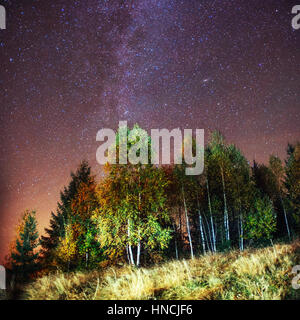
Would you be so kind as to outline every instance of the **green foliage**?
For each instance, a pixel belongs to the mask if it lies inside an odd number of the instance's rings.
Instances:
[[[285,186],[287,190],[287,199],[289,206],[291,212],[295,219],[296,223],[296,227],[299,235],[300,233],[300,144],[299,142],[294,145],[289,145],[288,150],[288,158],[286,164],[286,173]]]
[[[27,210],[23,215],[20,224],[18,228],[18,233],[15,246],[11,254],[12,268],[13,273],[16,275],[17,279],[25,281],[28,280],[31,275],[39,269],[39,265],[37,260],[39,254],[36,250],[39,244],[38,237],[39,237],[37,229],[36,212]]]
[[[41,241],[43,260],[47,267],[57,267],[64,268],[77,267],[81,265],[81,261],[85,260],[85,266],[98,260],[101,260],[101,255],[99,249],[99,245],[96,240],[91,240],[92,234],[96,234],[95,227],[90,220],[91,214],[98,205],[95,193],[96,184],[95,179],[91,174],[91,169],[87,162],[83,161],[75,173],[71,173],[71,181],[61,194],[61,201],[58,205],[56,214],[52,213],[50,223],[50,228],[45,230],[47,235],[42,237]],[[63,252],[67,252],[69,247],[73,249],[69,253],[63,256]],[[69,234],[66,234],[67,229]],[[99,254],[98,258],[95,257]]]
[[[96,227],[91,218],[94,211],[99,205],[96,195],[96,184],[94,178],[92,176],[87,183],[81,183],[78,190],[76,198],[72,202],[71,209],[68,218],[75,233],[74,241],[76,242],[76,266],[83,264],[80,262],[85,261],[85,269],[90,265],[101,261],[102,255],[99,243],[95,239],[96,234],[97,232]]]
[[[116,150],[116,162],[105,166],[106,174],[97,186],[87,161],[82,162],[75,174],[71,172],[71,180],[68,186],[64,188],[56,213],[51,215],[50,227],[42,238],[42,258],[45,264],[69,270],[77,268],[93,268],[105,259],[105,263],[125,261],[139,265],[140,256],[144,257],[142,262],[157,261],[166,253],[173,257],[186,256],[188,244],[193,258],[196,253],[221,251],[237,247],[242,251],[255,240],[259,243],[277,237],[281,227],[291,240],[290,229],[300,229],[300,145],[289,146],[285,169],[277,156],[271,156],[268,165],[254,163],[252,169],[242,153],[235,145],[227,143],[220,132],[214,131],[205,149],[205,163],[204,172],[201,176],[186,175],[187,164],[165,166],[156,166],[149,164],[151,155],[151,138],[136,124],[132,129],[125,127],[119,129],[114,146]],[[122,156],[134,158],[137,162],[124,164],[119,151],[125,147],[128,152]],[[192,149],[195,154],[196,141],[192,139]],[[293,217],[293,224],[289,225]]]
[[[258,199],[255,201],[254,208],[251,209],[246,219],[245,227],[246,231],[246,237],[250,239],[256,240],[267,239],[272,239],[273,234],[275,230],[276,224],[276,219],[274,213],[272,202],[267,198],[262,199]]]
[[[165,190],[167,183],[163,171],[149,164],[143,165],[139,162],[138,164],[116,165],[107,166],[108,175],[98,189],[98,200],[100,204],[100,208],[95,211],[94,219],[98,226],[98,240],[108,256],[112,259],[122,256],[129,246],[138,247],[140,244],[146,250],[150,251],[156,248],[165,248],[170,238],[170,230],[164,226],[168,221],[169,217],[166,208],[166,199]],[[137,140],[128,139],[128,143],[130,147]],[[131,135],[132,130],[127,130],[127,136]],[[139,128],[135,126],[132,131],[135,131]]]

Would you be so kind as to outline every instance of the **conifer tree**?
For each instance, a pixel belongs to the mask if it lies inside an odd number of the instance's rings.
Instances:
[[[99,243],[95,239],[96,231],[96,227],[91,218],[93,212],[99,207],[99,203],[96,197],[96,183],[94,177],[92,177],[88,183],[82,183],[80,184],[76,198],[72,201],[70,215],[69,213],[68,219],[73,229],[75,235],[74,240],[76,243],[76,252],[78,260],[79,265],[83,260],[86,269],[91,261],[97,259],[101,259],[101,255]]]
[[[37,229],[36,212],[32,211],[26,210],[23,215],[19,226],[18,227],[18,233],[16,241],[15,247],[11,254],[12,270],[18,280],[26,281],[30,276],[39,269],[38,258],[39,254],[36,250],[39,244],[38,237],[39,237]]]
[[[41,241],[43,260],[46,266],[50,266],[54,262],[53,259],[55,255],[54,253],[59,243],[59,240],[65,236],[65,229],[69,222],[69,218],[71,210],[72,202],[77,196],[81,183],[90,184],[92,179],[91,174],[91,169],[87,161],[82,161],[82,162],[76,172],[76,173],[71,172],[71,180],[68,186],[64,188],[60,195],[61,200],[58,204],[56,214],[52,212],[50,222],[50,228],[45,228],[46,235],[41,237]]]

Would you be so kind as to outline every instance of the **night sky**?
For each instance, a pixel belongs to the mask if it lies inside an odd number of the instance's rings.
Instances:
[[[127,120],[130,125],[137,123],[147,130],[154,128],[204,128],[206,137],[213,129],[219,129],[229,141],[239,146],[250,161],[266,162],[270,154],[277,154],[284,160],[287,143],[300,140],[300,30],[292,30],[292,7],[300,1],[274,0],[172,0],[109,1],[97,0],[42,0],[0,1],[7,9],[7,30],[0,30],[0,124],[0,260],[4,256],[19,216],[26,208],[37,209],[40,232],[48,224],[51,210],[55,210],[60,190],[68,183],[70,171],[75,170],[81,159],[87,159],[98,175],[102,170],[96,162],[96,132],[103,128],[117,128],[119,120]]]

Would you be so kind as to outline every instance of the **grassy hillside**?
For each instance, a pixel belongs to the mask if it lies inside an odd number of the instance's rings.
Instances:
[[[292,267],[300,263],[300,241],[287,245],[280,245],[256,250],[250,249],[242,253],[236,251],[202,256],[193,260],[172,261],[150,268],[135,269],[127,266],[119,268],[109,268],[104,271],[80,272],[66,274],[58,272],[41,278],[26,287],[22,299],[29,299],[168,299],[288,299],[300,299],[300,290],[294,290],[291,285],[291,281],[294,276],[291,272]]]

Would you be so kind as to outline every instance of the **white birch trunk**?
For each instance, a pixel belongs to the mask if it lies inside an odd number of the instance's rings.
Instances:
[[[206,253],[205,242],[203,228],[202,217],[199,209],[199,225],[201,238],[203,250],[204,255]]]
[[[213,243],[214,252],[216,252],[216,238],[214,225],[213,216],[211,216],[211,229],[212,233]]]
[[[141,246],[141,242],[139,239],[138,243],[137,252],[137,259],[136,266],[139,267],[140,263],[140,258]]]
[[[133,265],[135,264],[134,261],[133,255],[132,248],[130,244],[131,243],[128,243],[128,247],[130,259],[131,264]],[[128,219],[128,239],[130,242],[130,219]]]
[[[85,255],[86,263],[86,269],[88,266],[88,253],[87,251]]]
[[[285,208],[282,197],[280,194],[281,203],[283,208],[285,220],[287,231],[289,239],[290,240],[291,240],[290,231],[289,225],[288,223],[287,216]]]
[[[226,240],[228,241],[230,240],[229,227],[229,221],[227,205],[227,201],[225,188],[225,184],[224,177],[223,168],[221,168],[221,172],[222,182],[223,189],[224,205],[224,218],[225,236]]]
[[[211,204],[210,195],[208,180],[207,178],[206,180],[207,184],[208,200],[210,214],[211,226],[212,241],[213,247],[213,252],[216,252],[216,238],[214,228],[214,224],[213,220]]]
[[[129,255],[129,246],[127,243],[126,248],[126,252],[127,258],[129,265],[131,263]]]
[[[138,237],[139,237],[137,249],[137,260],[136,264],[138,268],[140,264],[140,259],[141,245],[140,232],[140,228],[138,231]],[[139,191],[138,195],[139,199],[139,206],[138,208],[140,212],[141,204],[141,194]],[[139,188],[140,186],[140,174],[139,175]],[[138,170],[140,172],[140,166]]]
[[[204,213],[204,218],[208,232],[208,236],[207,238],[206,232],[204,232],[206,239],[208,251],[209,249],[212,253],[213,251],[213,245],[211,233],[209,222],[208,222],[206,217]],[[205,227],[204,230],[205,231]]]
[[[243,251],[244,250],[244,246],[243,229],[243,220],[242,213],[240,213],[238,221],[239,238],[239,245],[240,251]]]
[[[186,223],[188,235],[189,242],[190,246],[191,256],[192,260],[194,257],[193,248],[191,235],[190,228],[189,219],[187,209],[185,198],[183,186],[182,187],[182,191],[184,206],[185,213],[186,219]]]
[[[174,235],[175,245],[175,255],[177,260],[179,259],[178,252],[177,237],[175,224],[173,222],[173,228],[175,236]]]

